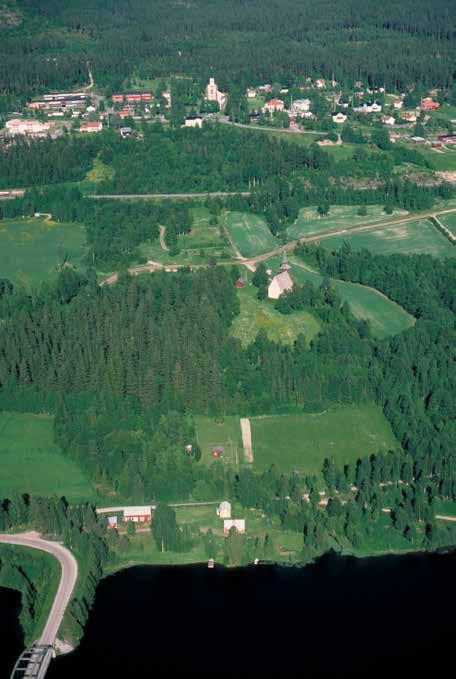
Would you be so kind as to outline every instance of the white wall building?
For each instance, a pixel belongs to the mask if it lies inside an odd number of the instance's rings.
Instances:
[[[184,123],[184,127],[202,127],[203,118],[199,117],[195,117],[193,118],[186,118]]]
[[[291,110],[292,114],[297,115],[301,115],[306,112],[309,112],[310,110],[311,103],[309,99],[297,99],[292,103]]]
[[[217,515],[222,519],[230,519],[231,517],[231,503],[227,501],[223,501],[219,506],[217,509]]]
[[[341,124],[345,123],[347,119],[347,115],[343,113],[340,112],[332,116],[332,118],[333,122],[337,124]]]
[[[266,102],[264,106],[263,107],[263,112],[266,112],[273,113],[276,111],[283,111],[284,109],[284,103],[281,99],[275,98],[273,98]]]
[[[45,136],[49,130],[49,125],[33,119],[13,119],[6,122],[6,131],[9,136],[25,135],[34,137],[39,136]]]
[[[218,90],[218,88],[214,78],[210,78],[208,85],[206,87],[206,99],[209,101],[217,101],[221,109],[223,109],[226,103],[227,99],[227,95],[224,93]]]
[[[234,527],[238,533],[243,534],[245,533],[245,519],[224,519],[224,535],[228,534],[230,530]]]

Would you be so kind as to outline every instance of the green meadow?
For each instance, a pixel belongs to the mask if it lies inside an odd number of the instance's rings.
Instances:
[[[296,239],[315,234],[331,230],[343,230],[352,228],[359,225],[381,223],[397,219],[408,214],[406,211],[397,209],[392,215],[386,215],[382,206],[376,205],[367,207],[367,215],[363,216],[358,214],[359,206],[331,206],[329,214],[324,217],[319,217],[317,211],[317,207],[305,208],[301,209],[298,217],[294,224],[287,228],[287,234],[290,239]]]
[[[53,418],[48,416],[20,413],[0,412],[0,497],[9,497],[12,492],[29,493],[33,495],[63,495],[72,502],[95,498],[95,490],[77,465],[62,453],[54,442],[53,429]]]
[[[224,462],[236,466],[243,461],[243,451],[241,430],[239,417],[231,416],[220,417],[216,419],[211,417],[201,416],[197,416],[195,419],[197,439],[202,453],[202,461],[209,464],[214,458],[210,457],[212,452],[215,448],[224,447]]]
[[[320,245],[331,250],[338,249],[345,241],[349,242],[354,250],[368,249],[378,254],[388,255],[395,254],[428,254],[438,258],[455,256],[456,249],[450,242],[432,223],[429,219],[423,219],[396,225],[387,226],[371,231],[345,234],[322,239]],[[456,228],[456,215],[446,215],[454,219],[452,228]],[[446,220],[442,217],[441,221],[447,226]]]
[[[397,448],[398,444],[380,408],[373,404],[336,407],[319,413],[307,413],[265,416],[251,418],[252,441],[255,470],[261,472],[269,468],[274,463],[280,471],[287,472],[297,471],[308,474],[314,474],[320,471],[325,457],[332,457],[341,465],[374,453]]]
[[[264,219],[256,215],[248,213],[230,212],[226,217],[226,225],[233,241],[243,256],[250,257],[266,252],[278,247],[280,244],[272,234]]]
[[[400,333],[413,325],[415,319],[400,306],[375,289],[363,285],[332,279],[330,280],[342,300],[348,303],[355,318],[369,320],[372,332],[375,337],[382,338]],[[292,259],[292,276],[294,281],[301,285],[307,281],[316,286],[320,285],[324,277],[295,259]]]
[[[286,343],[292,343],[299,334],[303,334],[309,342],[320,331],[320,322],[314,315],[305,311],[298,311],[288,315],[282,314],[275,310],[273,300],[258,301],[257,296],[257,288],[251,285],[238,291],[240,303],[240,315],[233,321],[232,334],[240,339],[244,347],[254,340],[260,330],[266,330],[270,340]]]
[[[58,223],[40,218],[25,218],[13,220],[0,220],[0,269],[2,276],[10,279],[13,283],[20,284],[28,288],[34,287],[53,276],[57,273],[58,267],[64,260],[78,267],[82,265],[85,252],[85,227],[79,224]]]

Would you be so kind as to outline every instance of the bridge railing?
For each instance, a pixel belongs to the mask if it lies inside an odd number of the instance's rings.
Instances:
[[[11,679],[42,679],[44,678],[50,663],[54,655],[54,649],[52,645],[44,645],[36,643],[31,647],[26,649],[22,652],[15,665],[11,674]]]

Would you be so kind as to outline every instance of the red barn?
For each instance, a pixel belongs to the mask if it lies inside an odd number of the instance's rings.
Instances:
[[[113,103],[122,103],[124,100],[124,95],[122,94],[114,94],[113,96],[112,94],[112,99]]]
[[[153,99],[153,95],[150,93],[142,93],[141,95],[141,99],[144,101],[150,101]]]
[[[134,102],[140,102],[141,100],[141,94],[127,94],[126,97],[127,102],[133,103]]]

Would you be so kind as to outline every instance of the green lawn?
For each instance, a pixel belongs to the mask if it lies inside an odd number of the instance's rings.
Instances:
[[[95,498],[95,492],[91,484],[76,464],[60,452],[53,439],[53,417],[21,413],[1,412],[0,417],[0,497],[9,497],[12,492],[27,493],[35,495],[64,495],[69,501],[79,501]]]
[[[243,256],[249,257],[269,251],[279,246],[277,239],[273,236],[264,219],[256,215],[248,213],[230,212],[226,218],[226,224],[230,234],[235,244]]]
[[[210,417],[200,416],[195,417],[197,438],[202,454],[202,461],[208,463],[212,461],[211,453],[215,448],[224,447],[224,462],[233,465],[237,465],[243,461],[243,451],[242,440],[239,417],[227,416],[219,420]]]
[[[240,314],[235,320],[232,327],[232,334],[240,339],[244,346],[255,340],[260,329],[266,329],[270,340],[292,343],[300,333],[304,334],[308,342],[319,332],[320,322],[314,315],[305,311],[299,311],[289,315],[284,315],[275,310],[273,300],[267,300],[260,302],[257,298],[257,288],[251,285],[238,291],[241,309]]]
[[[387,255],[394,254],[429,254],[439,258],[456,255],[456,249],[444,235],[434,226],[430,220],[424,219],[397,225],[389,226],[373,231],[349,234],[322,239],[321,246],[331,250],[338,249],[344,241],[348,241],[354,250],[367,249],[379,254]],[[442,222],[446,224],[442,218]]]
[[[400,306],[374,289],[363,285],[337,280],[331,281],[342,300],[347,302],[355,317],[369,321],[373,335],[378,338],[382,338],[400,333],[414,324],[414,318]],[[297,260],[293,259],[292,277],[297,283],[302,284],[307,280],[316,286],[320,285],[323,279],[322,275],[308,268]]]
[[[376,205],[367,207],[367,216],[361,216],[358,214],[359,206],[331,206],[330,212],[327,216],[322,218],[318,216],[316,207],[306,208],[300,210],[299,215],[294,224],[288,227],[287,234],[290,239],[301,238],[310,235],[334,229],[349,229],[355,226],[366,224],[372,224],[378,222],[383,222],[396,219],[401,216],[407,215],[406,211],[396,209],[393,215],[386,215],[383,210],[383,206]]]
[[[1,275],[8,278],[14,283],[30,288],[55,275],[58,267],[65,257],[68,262],[76,266],[81,266],[85,251],[85,227],[79,224],[58,223],[40,218],[25,218],[21,219],[0,221],[0,267]]]
[[[214,247],[221,248],[224,244],[226,239],[221,231],[219,226],[212,226],[209,224],[210,218],[210,214],[208,209],[204,207],[196,207],[192,208],[193,222],[192,229],[190,233],[179,237],[179,246],[182,250],[195,249],[202,249]]]
[[[340,465],[377,452],[397,448],[399,444],[395,439],[390,427],[381,410],[377,405],[370,404],[357,406],[342,406],[319,413],[265,416],[251,418],[252,440],[255,470],[260,472],[269,468],[274,463],[280,471],[289,472],[296,470],[308,474],[315,474],[321,470],[323,460],[327,457],[333,457]]]
[[[439,216],[439,219],[454,236],[456,236],[456,212],[452,214],[443,215]]]

